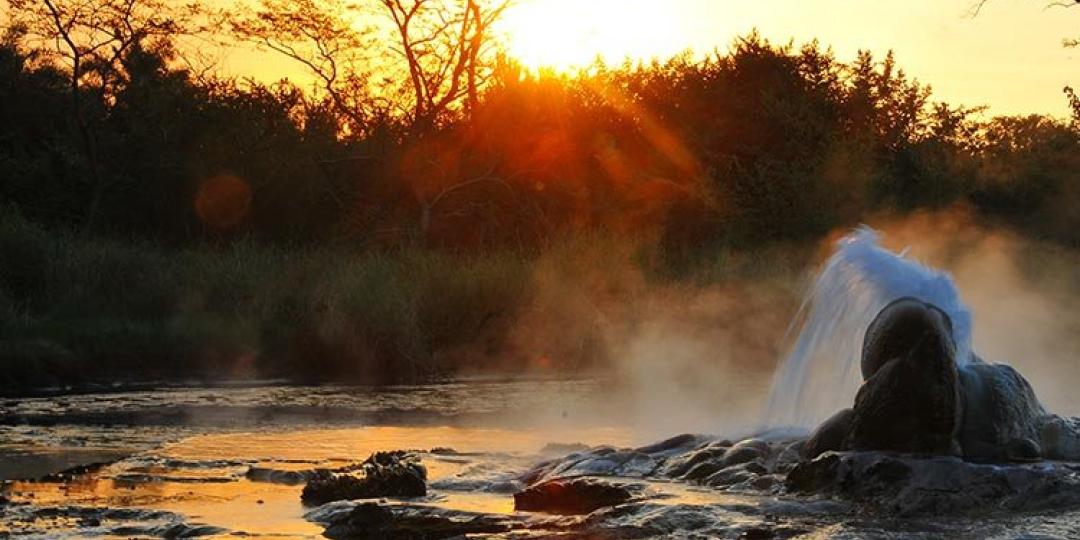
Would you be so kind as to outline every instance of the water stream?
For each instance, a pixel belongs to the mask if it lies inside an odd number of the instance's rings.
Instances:
[[[862,381],[859,367],[864,333],[872,320],[890,301],[903,297],[913,297],[938,306],[949,315],[953,323],[958,363],[966,361],[972,352],[972,318],[949,274],[929,267],[907,257],[905,253],[895,253],[881,247],[878,233],[868,228],[861,228],[837,241],[835,252],[826,263],[814,283],[789,331],[789,335],[797,336],[791,349],[776,371],[764,417],[765,426],[812,428],[836,411],[850,406]]]

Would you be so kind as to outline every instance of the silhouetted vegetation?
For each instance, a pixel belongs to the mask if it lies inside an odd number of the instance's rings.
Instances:
[[[716,275],[716,260],[777,245],[810,245],[831,231],[871,217],[965,204],[985,219],[1008,223],[1033,236],[1080,246],[1080,116],[1066,121],[1043,116],[985,118],[981,110],[932,102],[930,88],[906,76],[891,55],[879,60],[865,52],[845,63],[814,42],[798,49],[747,35],[725,53],[637,65],[597,66],[576,75],[529,72],[505,58],[480,54],[488,13],[477,8],[458,14],[469,50],[455,49],[435,67],[416,64],[402,91],[372,91],[369,74],[343,70],[336,57],[312,58],[322,90],[311,94],[287,81],[269,85],[193,72],[178,61],[172,26],[157,22],[125,39],[108,63],[90,58],[74,73],[16,24],[0,43],[0,353],[5,385],[114,380],[127,377],[250,376],[377,381],[418,380],[484,361],[467,349],[497,350],[517,311],[529,301],[529,274],[536,259],[567,237],[602,235],[636,246],[640,266],[658,280]],[[275,19],[283,5],[264,2],[261,14],[235,24],[234,32],[301,57],[302,29],[277,26],[315,24],[339,38],[339,50],[365,51],[367,35],[343,36],[313,3],[295,18]],[[432,83],[425,68],[454,78]]]

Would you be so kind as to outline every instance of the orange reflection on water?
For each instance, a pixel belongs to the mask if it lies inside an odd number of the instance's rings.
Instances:
[[[288,431],[284,430],[201,435],[185,439],[137,457],[119,462],[66,483],[11,482],[4,486],[3,493],[13,501],[43,506],[71,505],[115,508],[124,507],[171,511],[186,516],[188,522],[212,525],[254,537],[320,538],[323,528],[302,518],[307,509],[299,502],[302,487],[250,481],[242,476],[248,467],[229,463],[243,462],[281,470],[332,468],[358,462],[377,450],[450,448],[463,453],[501,453],[522,456],[535,454],[548,443],[582,442],[628,446],[641,442],[628,431],[615,429],[572,429],[541,431],[439,427],[369,427],[346,429]],[[513,512],[513,500],[510,494],[435,490],[426,503],[457,510],[493,513]],[[465,456],[425,454],[423,460],[431,482],[457,475],[474,462]],[[171,459],[178,463],[174,467],[158,465]],[[124,479],[143,478],[139,482]]]

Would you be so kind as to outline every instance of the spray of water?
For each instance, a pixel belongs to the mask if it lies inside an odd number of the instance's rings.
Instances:
[[[951,276],[906,257],[906,251],[898,254],[880,247],[878,233],[863,226],[839,240],[834,254],[825,264],[789,330],[789,336],[797,329],[798,335],[791,350],[775,374],[764,419],[766,426],[811,428],[840,409],[850,407],[861,381],[859,365],[864,331],[880,310],[893,300],[907,295],[936,305],[952,318],[958,363],[966,363],[971,355],[971,313],[961,300]]]

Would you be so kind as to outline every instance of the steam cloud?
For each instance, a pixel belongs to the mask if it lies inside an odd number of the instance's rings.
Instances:
[[[813,257],[793,247],[790,254],[756,254],[763,269],[778,262],[805,261],[800,270],[773,272],[746,272],[711,285],[647,280],[634,260],[632,248],[618,245],[556,254],[536,267],[534,304],[520,316],[511,340],[517,352],[558,359],[560,355],[595,355],[606,360],[615,375],[609,390],[589,403],[568,404],[552,396],[552,410],[535,414],[557,423],[594,422],[636,429],[644,439],[686,432],[733,434],[754,428],[761,416],[774,370],[796,337],[786,332],[817,270],[843,229],[824,241]],[[1028,378],[1047,407],[1061,414],[1080,415],[1080,272],[1080,252],[1025,238],[1006,229],[980,223],[962,208],[895,218],[880,218],[867,221],[881,232],[884,246],[951,273],[973,315],[975,351],[986,361],[1012,364]]]

